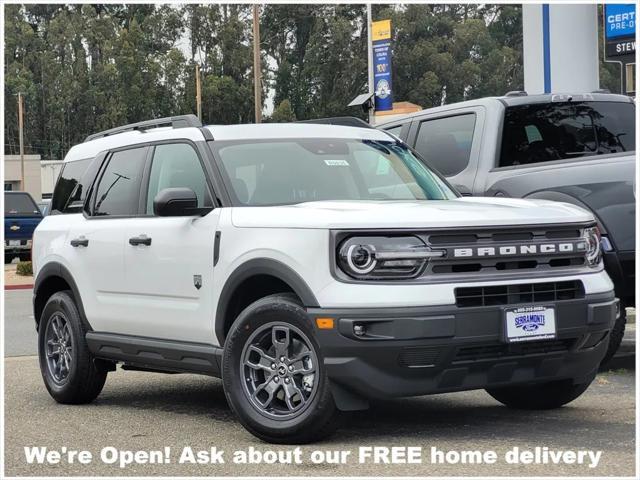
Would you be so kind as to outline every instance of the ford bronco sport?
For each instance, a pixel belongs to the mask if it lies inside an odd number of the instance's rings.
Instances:
[[[572,401],[588,388],[604,355],[619,305],[601,259],[600,237],[592,214],[578,207],[549,201],[502,198],[462,198],[398,138],[376,129],[314,124],[275,124],[202,127],[194,116],[182,116],[130,125],[93,135],[69,151],[53,196],[51,212],[37,228],[34,244],[34,314],[39,335],[39,359],[44,382],[53,399],[61,403],[89,403],[100,394],[109,371],[116,369],[195,373],[221,377],[229,405],[252,434],[270,442],[303,443],[326,436],[335,426],[339,412],[368,408],[368,399],[481,389],[511,408],[552,409]]]

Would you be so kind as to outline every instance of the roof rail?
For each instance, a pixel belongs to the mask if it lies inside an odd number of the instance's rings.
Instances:
[[[602,89],[597,89],[592,91],[591,93],[600,94],[610,94],[611,92],[609,89],[605,88],[600,88]]]
[[[365,121],[359,118],[351,116],[344,116],[340,117],[330,117],[317,119],[305,120],[301,120],[294,123],[304,123],[325,124],[345,126],[363,128],[375,128]]]
[[[189,114],[144,121],[130,124],[114,128],[90,135],[84,139],[85,142],[129,131],[139,130],[143,132],[149,129],[165,126],[170,126],[174,128],[179,128],[194,127],[198,128],[202,127],[202,124],[198,118],[193,114]]]
[[[514,90],[515,91],[510,91],[505,94],[506,97],[521,96],[528,96],[528,94],[526,91],[522,91]]]

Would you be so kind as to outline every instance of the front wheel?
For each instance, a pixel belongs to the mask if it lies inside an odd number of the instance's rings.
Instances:
[[[57,402],[65,404],[82,404],[91,402],[99,395],[105,383],[107,374],[106,370],[98,368],[88,348],[85,338],[85,329],[73,297],[70,291],[62,291],[52,295],[47,302],[42,312],[38,329],[38,350],[41,373],[46,387],[50,394]]]
[[[335,429],[337,412],[323,366],[319,349],[306,313],[294,297],[285,293],[266,297],[253,303],[240,314],[231,328],[226,340],[223,357],[223,382],[227,400],[245,428],[260,439],[273,443],[301,444],[317,440],[328,435]]]
[[[556,409],[576,399],[585,392],[592,382],[593,379],[583,383],[575,383],[570,379],[566,380],[561,380],[538,384],[495,388],[485,390],[495,399],[508,407],[518,409],[537,410]]]

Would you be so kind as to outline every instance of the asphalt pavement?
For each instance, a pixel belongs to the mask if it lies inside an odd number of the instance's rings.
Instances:
[[[82,406],[58,405],[50,398],[42,382],[35,353],[35,335],[30,310],[31,291],[5,292],[5,475],[35,476],[98,475],[135,476],[149,475],[318,476],[415,476],[499,476],[635,476],[635,373],[632,360],[600,373],[587,392],[568,406],[556,410],[537,412],[509,410],[481,391],[445,394],[373,403],[371,410],[344,415],[342,426],[334,436],[322,442],[302,448],[302,464],[237,464],[232,461],[234,451],[245,451],[252,447],[261,452],[294,450],[295,446],[269,445],[250,435],[236,420],[227,404],[220,380],[199,376],[117,371],[109,374],[104,390],[94,403]],[[586,464],[508,464],[503,455],[515,447],[524,450],[547,447],[551,451],[583,450],[602,451],[597,467],[591,468]],[[390,464],[358,463],[358,449],[363,446],[394,447],[421,447],[423,462],[418,464]],[[87,450],[94,458],[87,464],[62,462],[58,464],[27,463],[25,446]],[[101,450],[110,446],[121,451],[161,450],[170,463],[131,464],[123,468],[100,460]],[[432,446],[443,452],[469,450],[494,451],[499,455],[496,464],[432,464],[429,453]],[[214,447],[224,450],[225,464],[177,463],[185,447],[206,451]],[[310,459],[312,451],[352,451],[344,464],[313,464]]]
[[[37,333],[35,329],[35,323],[32,310],[32,290],[28,289],[26,290],[6,290],[4,298],[5,302],[4,307],[5,318],[4,333],[4,340],[5,356],[37,355]]]

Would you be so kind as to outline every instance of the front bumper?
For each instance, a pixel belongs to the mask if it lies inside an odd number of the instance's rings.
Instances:
[[[327,374],[331,381],[349,394],[375,398],[403,397],[563,379],[585,380],[594,374],[607,349],[608,334],[617,317],[618,301],[612,292],[588,295],[583,298],[543,303],[555,307],[557,339],[507,344],[504,340],[504,309],[522,305],[460,308],[452,306],[369,309],[307,309],[314,327],[316,317],[330,317],[334,319],[334,329],[316,329],[316,337],[321,349]],[[368,333],[360,337],[354,333],[354,325],[362,325]]]

